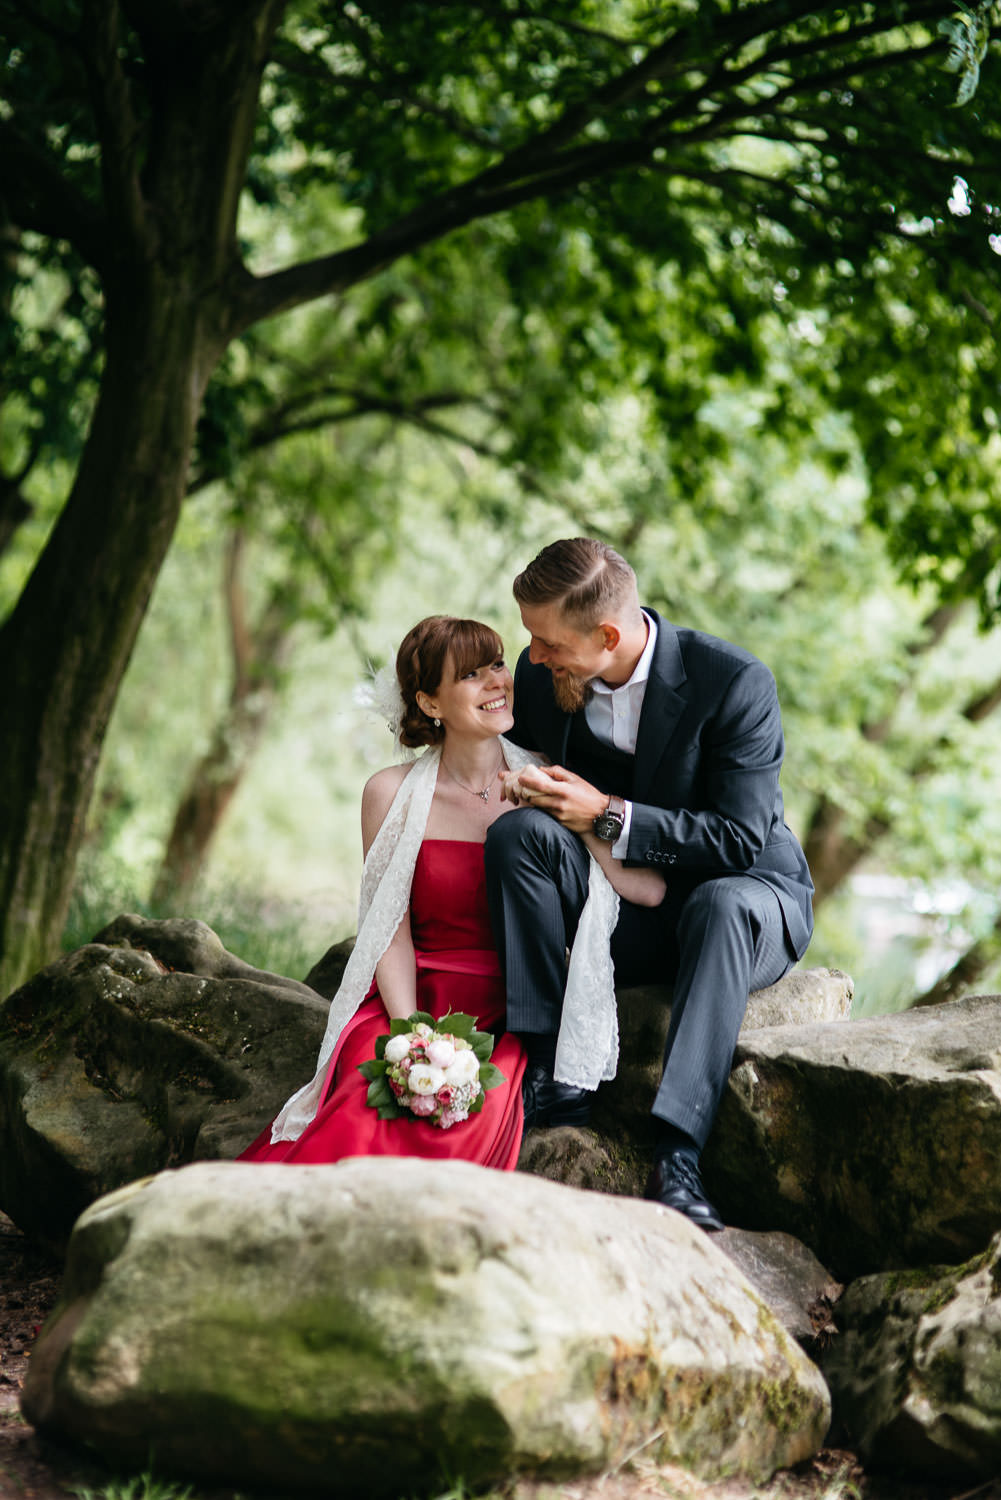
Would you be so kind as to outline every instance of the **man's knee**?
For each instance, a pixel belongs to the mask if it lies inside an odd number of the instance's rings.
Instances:
[[[760,882],[741,876],[719,878],[702,883],[691,892],[682,909],[679,927],[691,926],[706,929],[730,929],[744,927],[755,919],[763,904],[774,897]]]
[[[486,838],[486,856],[488,860],[509,864],[527,854],[534,855],[559,847],[567,840],[574,838],[552,816],[538,809],[525,808],[515,810],[499,818],[488,828]]]

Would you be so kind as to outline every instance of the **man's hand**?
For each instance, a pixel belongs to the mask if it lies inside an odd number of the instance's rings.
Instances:
[[[502,800],[510,800],[516,805],[529,805],[547,811],[572,832],[583,833],[591,829],[594,818],[607,807],[608,797],[582,778],[560,766],[529,767],[519,772],[501,772],[502,786]]]

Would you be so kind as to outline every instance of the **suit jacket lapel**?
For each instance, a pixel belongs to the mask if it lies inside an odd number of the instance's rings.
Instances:
[[[687,698],[679,691],[687,677],[675,628],[651,609],[643,607],[657,622],[658,634],[638,727],[633,783],[634,800],[643,801],[657,780],[657,772],[679,720],[687,704]]]

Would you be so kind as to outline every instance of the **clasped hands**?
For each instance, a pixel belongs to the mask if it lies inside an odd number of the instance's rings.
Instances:
[[[607,808],[608,796],[582,778],[558,765],[524,767],[521,771],[503,770],[497,773],[501,784],[501,798],[519,806],[526,805],[540,808],[549,813],[571,831],[581,834],[590,831],[594,818]]]

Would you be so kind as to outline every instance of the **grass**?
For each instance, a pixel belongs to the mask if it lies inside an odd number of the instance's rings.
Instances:
[[[71,1490],[78,1500],[200,1500],[203,1492],[190,1486],[156,1478],[150,1470],[132,1478],[110,1480],[99,1487],[77,1486]],[[635,1475],[638,1494],[660,1496],[665,1500],[691,1500],[693,1492],[687,1483],[679,1492],[672,1480],[672,1475],[658,1470],[656,1465],[641,1462],[637,1466],[627,1465],[627,1472]],[[809,1490],[809,1500],[863,1500],[863,1494],[852,1475],[852,1464],[846,1463],[836,1471],[818,1479],[817,1487]],[[513,1495],[510,1484],[479,1491],[470,1490],[461,1480],[425,1500],[517,1500],[518,1485]],[[535,1500],[558,1500],[581,1493],[578,1483],[545,1485],[535,1494]],[[769,1484],[763,1488],[748,1487],[745,1500],[786,1500],[788,1493],[777,1475],[778,1489]],[[595,1478],[600,1496],[606,1479],[620,1473],[622,1465]],[[253,1500],[236,1492],[226,1491],[226,1500]],[[400,1500],[418,1500],[413,1494]],[[711,1487],[706,1500],[711,1500]]]
[[[129,1478],[110,1480],[98,1488],[86,1485],[73,1486],[71,1492],[79,1500],[199,1500],[199,1493],[189,1485],[183,1485],[173,1481],[159,1479],[149,1470],[140,1475]],[[434,1496],[430,1500],[501,1500],[497,1490],[476,1497],[461,1482]],[[229,1500],[243,1500],[242,1496],[234,1492],[229,1496]]]
[[[97,1489],[86,1486],[74,1486],[71,1492],[81,1500],[195,1500],[194,1492],[189,1485],[181,1486],[176,1483],[155,1478],[149,1470],[142,1474],[128,1479],[110,1481]]]
[[[200,892],[181,910],[176,907],[159,907],[140,894],[133,870],[103,857],[98,860],[81,860],[61,941],[65,953],[87,944],[120,913],[133,913],[156,920],[178,917],[196,917],[213,929],[228,950],[255,967],[301,980],[336,938],[326,930],[321,931],[316,917],[301,907],[246,889],[210,889]]]

